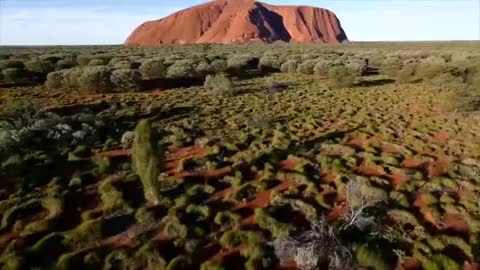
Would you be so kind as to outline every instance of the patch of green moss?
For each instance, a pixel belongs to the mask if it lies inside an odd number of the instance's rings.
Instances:
[[[370,248],[368,244],[364,244],[354,248],[356,260],[360,266],[366,267],[377,270],[387,270],[392,269],[388,262],[384,259],[382,255],[382,251],[377,248]]]
[[[286,223],[281,222],[276,219],[272,216],[271,215],[267,209],[260,208],[256,208],[254,212],[254,215],[255,219],[260,227],[269,231],[272,235],[272,237],[276,238],[282,235],[287,235],[290,231],[294,229],[293,225]]]
[[[260,243],[266,240],[265,239],[262,233],[257,231],[234,230],[231,230],[224,233],[219,240],[219,244],[224,248],[229,249],[234,248],[242,244],[247,244]]]
[[[214,219],[215,224],[219,225],[226,228],[237,228],[240,224],[241,216],[237,214],[227,211],[223,211],[217,213]]]
[[[72,230],[65,233],[64,237],[65,237],[64,241],[63,241],[66,246],[71,246],[73,247],[80,244],[96,240],[102,238],[102,218],[97,219],[89,220],[82,222],[79,226]]]

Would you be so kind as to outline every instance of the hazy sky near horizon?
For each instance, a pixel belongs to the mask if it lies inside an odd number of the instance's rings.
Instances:
[[[144,21],[159,19],[176,11],[208,1],[202,0],[28,0],[0,0],[0,45],[77,45],[100,44],[121,44],[134,29]],[[330,9],[338,16],[350,40],[359,41],[465,40],[480,40],[480,0],[263,0],[269,4],[308,5]]]

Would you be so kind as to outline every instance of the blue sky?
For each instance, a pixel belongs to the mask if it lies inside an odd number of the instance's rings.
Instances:
[[[147,20],[158,19],[178,10],[207,1],[197,0],[25,0],[0,0],[0,45],[54,45],[63,44],[67,45],[84,44],[121,44],[135,27]],[[350,40],[357,41],[440,40],[480,40],[480,0],[263,0],[269,4],[310,5],[329,9],[337,14]]]

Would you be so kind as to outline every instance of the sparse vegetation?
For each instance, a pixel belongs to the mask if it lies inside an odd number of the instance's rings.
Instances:
[[[295,263],[298,269],[391,269],[395,268],[458,269],[479,263],[478,234],[480,150],[479,142],[478,42],[437,44],[411,44],[287,45],[204,45],[151,48],[91,47],[0,49],[0,216],[2,233],[0,268],[25,269],[115,268],[136,269],[274,269]]]

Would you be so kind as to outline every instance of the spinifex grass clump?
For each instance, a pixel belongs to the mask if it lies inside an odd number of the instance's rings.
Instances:
[[[162,159],[162,152],[157,143],[158,134],[156,132],[152,127],[150,121],[146,120],[141,120],[137,125],[135,132],[135,137],[132,152],[132,162],[133,168],[140,178],[142,182],[146,200],[152,203],[157,204],[160,200],[158,177],[160,172],[160,168]]]

